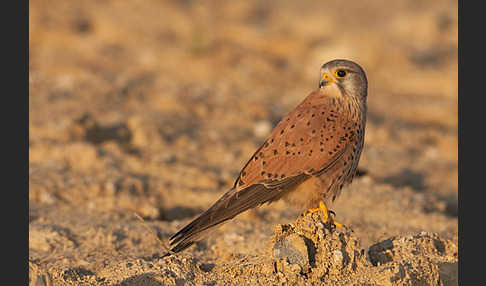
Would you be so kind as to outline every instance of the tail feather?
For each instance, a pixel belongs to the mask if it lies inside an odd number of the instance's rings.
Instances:
[[[235,189],[231,189],[211,207],[171,237],[170,240],[171,251],[176,253],[184,250],[196,242],[204,238],[210,229],[223,223],[233,218],[240,213],[250,208],[251,206],[244,202],[243,198],[239,194],[237,195]]]
[[[204,238],[213,227],[218,226],[227,221],[233,218],[237,215],[251,208],[280,199],[286,192],[292,190],[292,186],[296,185],[308,177],[307,175],[301,175],[288,180],[284,188],[280,183],[278,187],[265,186],[264,184],[256,184],[239,191],[233,188],[226,193],[212,206],[198,217],[172,236],[170,239],[171,252],[176,253],[184,250],[196,242]]]

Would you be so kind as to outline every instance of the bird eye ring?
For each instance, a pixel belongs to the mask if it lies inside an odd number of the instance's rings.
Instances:
[[[341,78],[345,77],[347,74],[347,72],[345,70],[339,69],[335,71],[335,73],[336,77]]]

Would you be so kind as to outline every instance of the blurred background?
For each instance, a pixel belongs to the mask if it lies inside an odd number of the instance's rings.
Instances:
[[[46,263],[61,263],[52,257],[73,255],[62,263],[73,265],[92,259],[82,255],[94,249],[132,256],[158,247],[148,234],[134,234],[124,228],[140,226],[130,215],[135,211],[158,228],[159,237],[165,239],[178,228],[205,209],[232,185],[239,171],[280,119],[318,86],[319,66],[338,57],[352,60],[363,66],[368,78],[368,119],[364,148],[359,167],[361,175],[343,194],[334,208],[338,220],[354,228],[366,247],[386,236],[426,230],[457,240],[457,1],[444,0],[362,1],[174,1],[53,1],[30,0],[29,31],[29,167],[30,257]],[[237,223],[229,225],[223,230],[239,232],[250,219],[259,218],[258,223],[245,226],[248,232],[269,235],[273,224],[294,220],[299,213],[279,202],[244,215]],[[216,260],[223,256],[225,246],[232,245],[230,250],[245,253],[255,252],[242,240],[227,238],[220,247],[215,238],[206,242]],[[134,235],[139,235],[145,250],[126,241]],[[52,226],[61,226],[70,230],[64,232]]]

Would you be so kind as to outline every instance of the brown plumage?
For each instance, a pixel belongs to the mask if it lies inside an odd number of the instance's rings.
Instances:
[[[281,120],[269,136],[242,169],[233,187],[205,212],[171,237],[171,252],[178,253],[204,237],[211,228],[220,224],[251,208],[283,198],[297,205],[307,208],[316,207],[320,201],[331,202],[335,200],[343,186],[351,182],[356,171],[364,141],[364,131],[366,120],[367,79],[363,70],[356,63],[345,60],[334,60],[323,65],[320,74],[319,89],[310,93],[298,106]]]

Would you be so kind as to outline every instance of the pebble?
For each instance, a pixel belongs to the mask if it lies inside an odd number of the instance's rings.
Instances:
[[[270,132],[272,128],[272,124],[268,121],[266,120],[262,120],[257,122],[256,122],[254,126],[253,127],[253,132],[256,137],[262,138],[267,136]]]
[[[343,253],[339,250],[334,250],[333,253],[333,257],[336,264],[342,264],[343,260]]]

